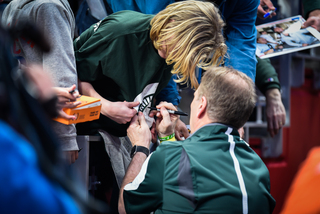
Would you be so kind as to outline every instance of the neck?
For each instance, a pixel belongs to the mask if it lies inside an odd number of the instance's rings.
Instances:
[[[208,118],[204,118],[200,119],[194,122],[192,128],[191,133],[195,132],[197,130],[205,125],[217,122],[216,120],[211,120]]]

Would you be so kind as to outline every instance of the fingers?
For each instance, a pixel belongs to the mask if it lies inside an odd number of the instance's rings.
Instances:
[[[177,108],[171,103],[166,102],[162,102],[156,106],[159,110],[161,107],[166,107],[164,108],[168,109],[172,110],[177,111]]]
[[[142,112],[139,112],[138,117],[139,123],[141,127],[146,128],[146,126],[148,130],[149,128],[147,124],[144,116]]]
[[[170,118],[170,114],[169,113],[165,107],[162,107],[160,108],[161,112],[160,110],[163,120],[164,124],[170,124],[171,122]]]
[[[239,129],[238,130],[240,137],[240,138],[244,139],[244,128],[242,127]]]
[[[58,103],[58,107],[63,108],[74,108],[82,103],[80,102],[82,101],[75,101],[77,102],[72,102]]]
[[[275,133],[274,128],[273,121],[267,120],[268,131],[271,137],[274,137]]]
[[[132,108],[137,106],[141,103],[139,101],[133,102],[128,102],[124,101],[127,105],[128,108]]]
[[[53,87],[53,89],[57,96],[58,96],[58,100],[62,102],[73,101],[77,100],[76,99],[79,95],[78,91],[76,89],[76,85],[74,85],[68,88],[57,87]],[[71,95],[70,91],[71,92],[74,91]]]
[[[266,6],[271,10],[274,10],[275,8],[273,4],[270,0],[265,0],[263,1]]]
[[[63,110],[59,110],[58,113],[58,117],[64,118],[68,120],[72,119],[70,120],[76,120],[76,116],[74,115],[70,115],[66,114]]]
[[[79,152],[78,151],[74,151],[75,156],[75,160],[77,160],[79,156]]]
[[[78,151],[76,150],[72,151],[65,151],[64,153],[67,163],[70,164],[74,163],[78,158]]]
[[[135,125],[139,125],[139,122],[137,114],[136,116],[135,114],[131,120],[130,125],[130,126]],[[139,113],[140,113],[140,112],[139,111]]]

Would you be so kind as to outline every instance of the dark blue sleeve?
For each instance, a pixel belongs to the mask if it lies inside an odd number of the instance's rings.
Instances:
[[[227,27],[225,31],[226,41],[228,48],[228,56],[225,64],[234,68],[248,75],[253,81],[255,80],[256,66],[256,58],[255,54],[256,44],[256,30],[255,23],[257,15],[257,8],[260,2],[259,0],[237,0],[232,1],[227,1],[225,7],[226,8],[219,8],[223,10],[223,14],[226,20]]]
[[[1,180],[0,185],[0,213],[27,213],[66,214],[77,214],[81,212],[75,202],[67,192],[66,192],[59,186],[50,181],[42,172],[39,167],[38,161],[34,150],[32,146],[4,123],[0,120],[0,137],[1,141],[0,146],[0,155],[2,163],[0,165],[0,176]]]
[[[181,98],[177,89],[177,83],[173,80],[176,79],[176,75],[173,75],[170,80],[167,86],[163,89],[162,90],[156,97],[156,104],[157,104],[162,101],[170,102],[171,103],[176,106],[180,103]]]

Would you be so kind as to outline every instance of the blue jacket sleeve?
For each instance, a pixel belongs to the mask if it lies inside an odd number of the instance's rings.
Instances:
[[[227,66],[231,66],[236,69],[248,75],[253,81],[255,80],[256,66],[256,59],[255,55],[256,43],[256,30],[255,23],[257,15],[257,8],[260,2],[259,0],[241,0],[235,1],[229,0],[231,1],[226,1],[220,5],[220,9],[225,20],[227,26],[224,33],[226,38],[226,43],[228,47],[228,56],[225,63]]]
[[[180,103],[181,96],[180,98],[179,93],[177,89],[177,83],[173,81],[176,77],[176,75],[173,75],[170,80],[167,86],[163,89],[162,90],[156,97],[156,104],[157,104],[161,101],[166,101],[171,103],[176,106]]]
[[[79,208],[71,196],[58,185],[49,180],[42,172],[39,167],[38,159],[34,150],[30,144],[22,138],[8,126],[0,120],[0,137],[1,141],[0,146],[0,155],[2,162],[0,166],[0,175],[1,179],[0,188],[0,213],[25,213],[68,214],[76,214],[80,213]]]

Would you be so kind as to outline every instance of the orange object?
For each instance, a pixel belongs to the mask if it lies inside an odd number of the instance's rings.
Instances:
[[[101,107],[101,104],[100,99],[82,95],[81,97],[77,98],[77,101],[81,101],[81,104],[74,108],[64,108],[63,110],[66,114],[71,115],[76,115],[76,119],[74,120],[70,120],[63,118],[60,117],[54,118],[55,121],[68,125],[72,124],[85,122],[94,120],[99,119]]]
[[[288,196],[283,210],[280,214],[296,214],[294,213],[301,214],[311,214],[320,213],[320,199],[319,195],[320,191],[320,147],[314,147],[309,153],[308,157],[306,159],[302,164],[300,169],[297,174],[290,188]]]

